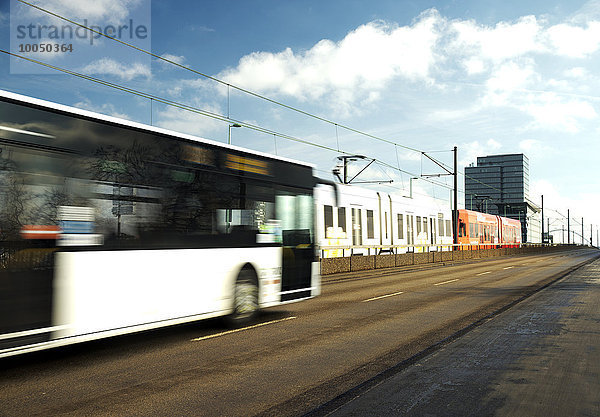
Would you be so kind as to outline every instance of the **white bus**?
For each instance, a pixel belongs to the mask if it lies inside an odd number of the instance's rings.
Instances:
[[[311,165],[269,155],[6,92],[0,90],[0,357],[211,317],[228,316],[237,324],[252,319],[259,308],[310,298],[320,293],[320,278],[314,243],[313,189],[317,181]]]

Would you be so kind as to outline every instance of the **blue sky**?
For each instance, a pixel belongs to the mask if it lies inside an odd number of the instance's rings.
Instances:
[[[447,164],[452,162],[451,147],[458,146],[460,171],[479,156],[500,153],[525,153],[530,159],[530,200],[539,204],[543,193],[546,207],[585,220],[585,235],[589,238],[589,224],[600,225],[599,155],[600,77],[600,1],[276,1],[272,0],[173,2],[142,0],[82,0],[75,2],[50,0],[33,2],[78,21],[127,22],[129,18],[148,25],[149,36],[138,45],[201,72],[325,118],[411,148],[428,151]],[[42,60],[112,82],[217,113],[282,133],[337,149],[370,156],[414,174],[439,173],[439,169],[416,153],[324,123],[230,89],[228,106],[227,89],[196,75],[106,40],[86,49],[75,40],[76,53],[42,56]],[[150,101],[60,73],[32,74],[27,68],[11,69],[8,57],[0,53],[0,88],[19,93],[146,123],[150,123]],[[338,154],[239,127],[231,132],[233,144],[316,163],[320,177],[330,177]],[[154,103],[151,116],[155,125],[226,142],[229,124]],[[16,51],[10,23],[32,11],[27,6],[4,0],[0,2],[0,49]],[[407,193],[409,175],[378,165],[366,171],[363,179],[394,179],[391,186],[379,186],[385,191]],[[419,179],[415,184],[416,192],[448,200],[450,191]],[[555,229],[561,226],[560,215],[548,210]],[[29,13],[25,21],[55,22]],[[451,186],[449,177],[435,180]]]

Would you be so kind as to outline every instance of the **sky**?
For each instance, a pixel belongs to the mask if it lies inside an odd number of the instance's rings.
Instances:
[[[0,53],[0,89],[191,134],[226,143],[229,135],[233,144],[315,164],[319,176],[330,179],[340,151],[378,159],[357,179],[394,182],[369,186],[387,192],[408,194],[409,178],[445,172],[421,154],[421,150],[452,168],[452,147],[458,148],[459,182],[459,207],[464,205],[464,167],[476,162],[477,156],[523,152],[530,161],[530,200],[539,206],[542,194],[551,230],[561,228],[570,209],[572,228],[580,232],[583,217],[586,239],[592,234],[595,244],[600,218],[600,140],[600,1],[357,1],[200,0],[195,2],[138,0],[29,0],[61,16],[105,30],[123,27],[120,39],[185,67],[178,67],[111,40],[84,36],[51,36],[49,29],[41,29],[44,41],[37,39],[42,25],[60,27],[67,24],[18,1],[0,0],[0,49],[209,112],[278,133],[274,135],[246,128],[228,128],[231,123],[186,111]],[[450,202],[452,177],[413,180],[414,193]],[[21,45],[49,42],[59,51],[26,53]],[[232,85],[228,87],[199,74],[205,74]],[[265,97],[270,101],[242,92],[237,87]],[[282,138],[292,137],[318,146]],[[60,50],[61,45],[72,45],[72,50]],[[365,166],[354,162],[354,171]],[[321,119],[292,110],[290,106]],[[557,231],[555,241],[563,236]]]

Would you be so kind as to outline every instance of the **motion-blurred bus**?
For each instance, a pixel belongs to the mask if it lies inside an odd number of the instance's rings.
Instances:
[[[321,291],[314,241],[313,190],[317,182],[311,165],[48,102],[0,91],[0,357],[56,346],[218,316],[228,316],[235,324],[250,320],[260,308],[311,298]]]

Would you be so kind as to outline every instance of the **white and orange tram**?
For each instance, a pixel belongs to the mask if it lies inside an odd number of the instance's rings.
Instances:
[[[323,257],[347,256],[353,254],[371,254],[388,251],[399,253],[410,251],[423,251],[426,246],[434,250],[448,250],[453,243],[452,232],[452,215],[450,209],[439,204],[434,199],[410,198],[361,188],[348,185],[338,185],[336,190],[327,186],[316,187],[315,194],[317,223],[317,242],[321,245]]]

